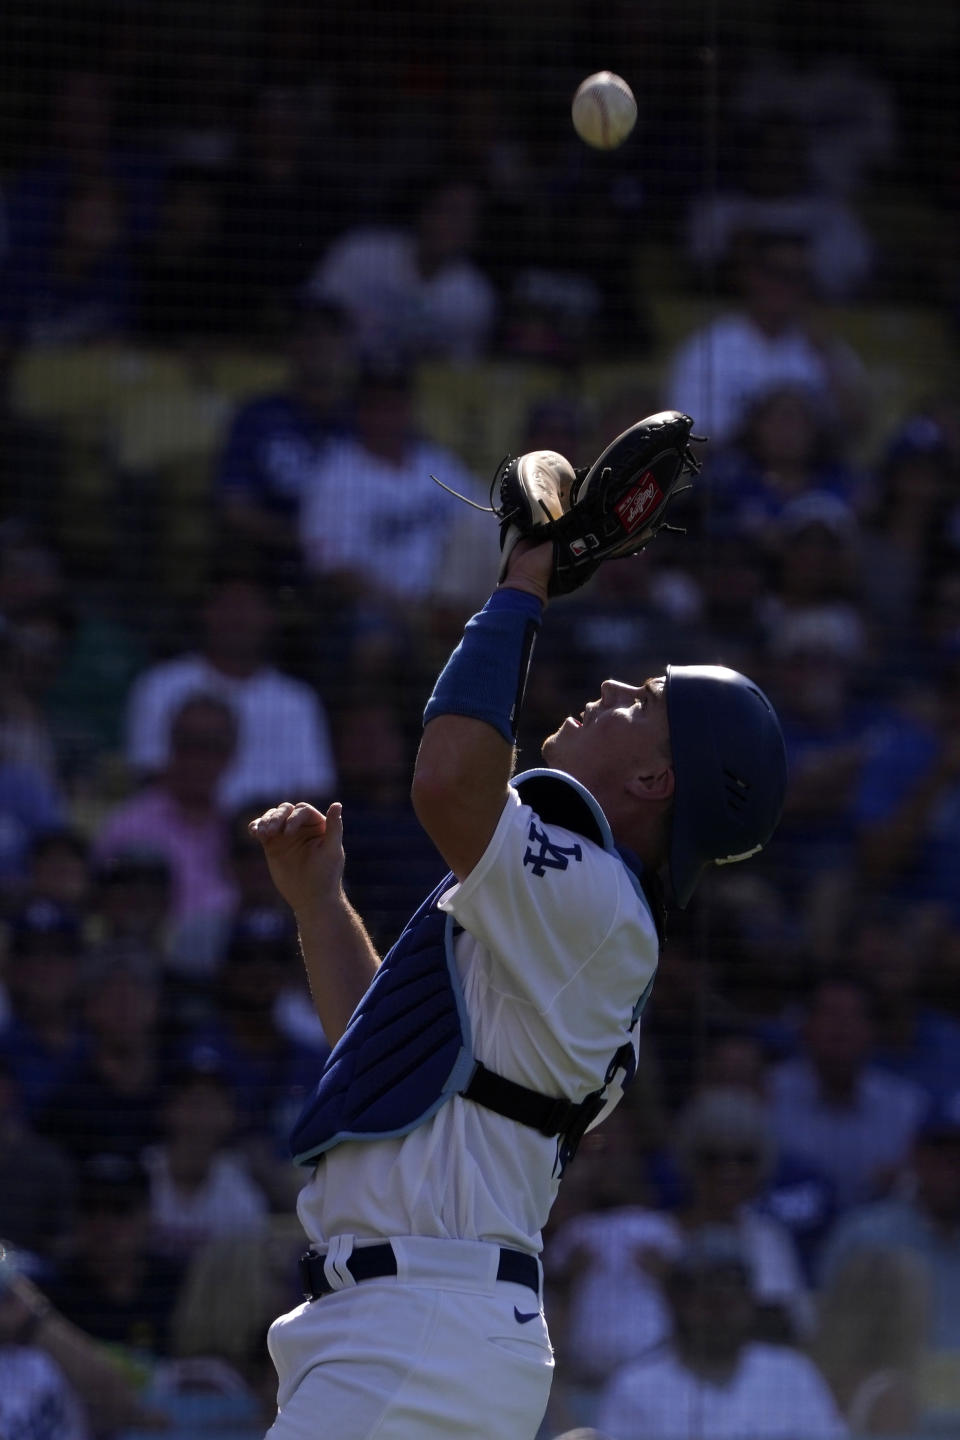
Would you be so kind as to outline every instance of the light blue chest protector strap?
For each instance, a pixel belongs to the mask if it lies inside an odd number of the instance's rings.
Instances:
[[[636,1065],[629,1034],[638,1021],[653,981],[637,1000],[622,1045],[611,1059],[603,1086],[577,1104],[562,1097],[549,1097],[490,1071],[473,1055],[470,1026],[452,947],[461,927],[438,907],[439,898],[456,882],[451,874],[423,902],[381,964],[372,983],[326,1063],[320,1077],[291,1134],[291,1151],[297,1164],[308,1165],[337,1143],[404,1135],[425,1121],[454,1095],[460,1095],[549,1136],[561,1136],[557,1160],[562,1171],[587,1127],[603,1107],[606,1088],[620,1070],[628,1082]],[[596,801],[577,781],[556,771],[534,769],[512,783],[542,821],[570,829],[620,855],[636,889],[650,909],[663,942],[662,900],[657,879],[645,873],[636,857],[615,846],[609,827]]]

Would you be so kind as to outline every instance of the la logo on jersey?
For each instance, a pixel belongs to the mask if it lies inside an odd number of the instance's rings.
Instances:
[[[566,871],[571,859],[579,862],[582,858],[582,850],[580,845],[575,843],[568,847],[560,846],[552,842],[547,832],[539,828],[533,820],[530,825],[529,836],[531,845],[527,847],[523,859],[524,866],[530,866],[533,874],[539,878],[544,876],[547,869]],[[534,851],[532,845],[539,845],[539,851]]]

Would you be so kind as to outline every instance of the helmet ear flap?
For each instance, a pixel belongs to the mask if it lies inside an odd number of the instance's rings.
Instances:
[[[787,781],[786,751],[778,718],[767,696],[746,677],[723,666],[667,666],[666,691],[675,780],[668,869],[677,905],[685,909],[707,866],[736,863],[757,853],[771,839],[782,813]]]

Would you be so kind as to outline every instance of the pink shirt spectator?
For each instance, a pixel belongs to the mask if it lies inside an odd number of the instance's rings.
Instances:
[[[109,815],[94,843],[94,857],[103,861],[128,851],[149,852],[162,856],[170,866],[172,884],[171,921],[175,928],[188,921],[229,912],[236,902],[235,888],[227,878],[226,833],[220,821],[213,815],[199,822],[189,819],[166,791],[159,787],[149,787],[124,803]]]

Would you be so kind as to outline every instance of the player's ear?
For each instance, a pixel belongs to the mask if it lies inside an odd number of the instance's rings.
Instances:
[[[627,782],[627,792],[639,800],[648,800],[661,801],[670,799],[674,795],[675,783],[674,771],[671,764],[665,762],[654,769],[630,777]]]

